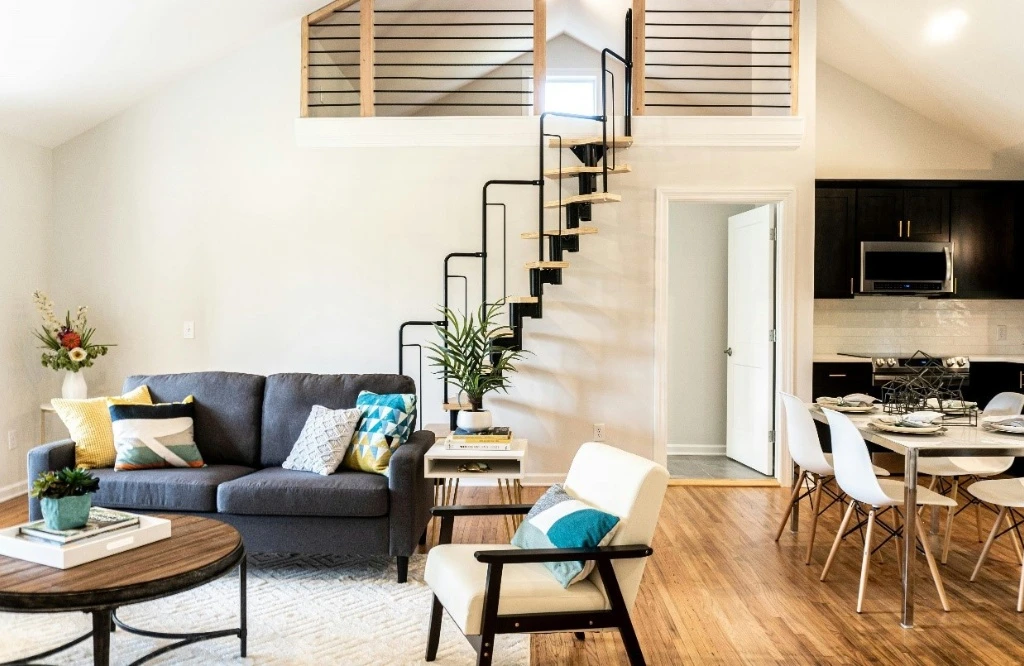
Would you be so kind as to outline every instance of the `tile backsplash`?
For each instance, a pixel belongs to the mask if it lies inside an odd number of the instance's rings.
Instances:
[[[814,354],[855,353],[880,353],[909,354],[919,350],[935,355],[954,354],[979,355],[1024,354],[1024,301],[1002,300],[964,300],[903,297],[870,296],[846,300],[815,300]],[[1005,325],[1005,340],[999,340],[1000,329]]]

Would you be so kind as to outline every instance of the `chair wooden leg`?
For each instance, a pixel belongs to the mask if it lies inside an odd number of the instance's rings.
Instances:
[[[802,487],[805,474],[802,470],[798,476],[793,488],[790,499],[775,537],[775,542],[779,541],[789,519]]]
[[[597,566],[612,610],[617,616],[618,629],[625,648],[630,666],[646,666],[646,662],[632,623],[630,615],[623,598],[612,563],[608,560],[599,560]]]
[[[1020,579],[1018,593],[1017,604],[1016,609],[1018,613],[1024,612],[1024,564],[1022,564],[1021,576]]]
[[[1014,548],[1017,558],[1024,563],[1024,553],[1022,553],[1021,543],[1016,530],[1013,527],[1013,521],[1008,512],[1004,521],[1011,530],[1010,534],[1011,538],[1011,542]],[[997,520],[997,526],[999,523],[997,518]]]
[[[927,537],[920,523],[916,523],[917,530],[926,558],[927,563],[934,581],[940,600],[943,610],[948,612],[950,609],[936,561],[932,554],[930,547],[927,541]]]
[[[812,507],[812,518],[808,543],[806,553],[805,564],[809,565],[811,562],[815,537],[821,505],[823,481],[821,476],[817,476],[813,498]]]
[[[984,561],[986,558],[1000,528],[1007,514],[1007,507],[1000,507],[999,513],[994,523],[989,536],[984,545],[970,579],[973,582],[976,578]]]
[[[869,565],[872,547],[872,539],[875,517],[875,510],[873,506],[868,515],[867,525],[864,543],[864,548],[858,593],[857,608],[857,613],[861,613],[867,584]]]
[[[957,510],[957,506],[955,505],[947,510],[947,517],[941,555],[941,563],[946,564],[947,562],[952,533],[953,523]],[[950,497],[956,502],[958,497],[959,481],[959,477],[953,477]]]
[[[824,582],[826,579],[838,549],[842,540],[848,524],[854,512],[856,505],[856,501],[851,498],[848,508],[844,515],[834,541],[821,575],[820,580]]]
[[[405,556],[396,556],[397,572],[397,583],[406,583],[408,574],[409,557]]]
[[[981,507],[979,503],[974,503],[975,511],[975,517],[977,537],[977,542],[980,544],[983,540],[981,525]]]
[[[490,666],[493,658],[501,583],[503,564],[491,563],[488,567],[486,579],[486,585],[483,603],[480,642],[480,646],[478,650],[477,666]]]
[[[443,608],[438,598],[434,594],[429,622],[428,635],[428,639],[425,657],[425,661],[430,662],[435,660],[438,648],[442,622]]]

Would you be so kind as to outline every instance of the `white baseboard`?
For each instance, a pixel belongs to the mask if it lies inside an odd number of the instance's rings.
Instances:
[[[27,493],[27,481],[20,481],[0,488],[0,501],[4,501],[12,499]]]
[[[687,444],[671,443],[666,446],[666,451],[667,455],[726,455],[726,445]]]
[[[522,485],[527,486],[547,487],[557,483],[563,483],[566,477],[566,473],[528,473],[522,482]]]

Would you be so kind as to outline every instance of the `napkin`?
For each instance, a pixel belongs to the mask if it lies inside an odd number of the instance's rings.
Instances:
[[[940,420],[943,416],[941,413],[932,411],[918,411],[902,415],[898,424],[910,427],[927,427],[936,425],[936,421]]]
[[[982,418],[983,423],[990,424],[997,424],[1007,426],[1024,427],[1024,415],[994,415],[992,416],[986,416]]]
[[[867,394],[859,393],[855,393],[840,397],[819,397],[816,402],[827,405],[850,406],[868,406],[879,400]]]
[[[964,410],[973,408],[977,406],[977,402],[962,400],[942,400],[941,407],[938,398],[928,398],[925,405],[928,408],[932,410],[946,409],[951,410]]]

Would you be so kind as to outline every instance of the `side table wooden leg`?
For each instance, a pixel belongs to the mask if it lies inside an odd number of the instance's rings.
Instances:
[[[92,635],[93,639],[93,660],[94,666],[109,666],[110,640],[112,620],[112,611],[108,609],[92,611],[93,629]]]

